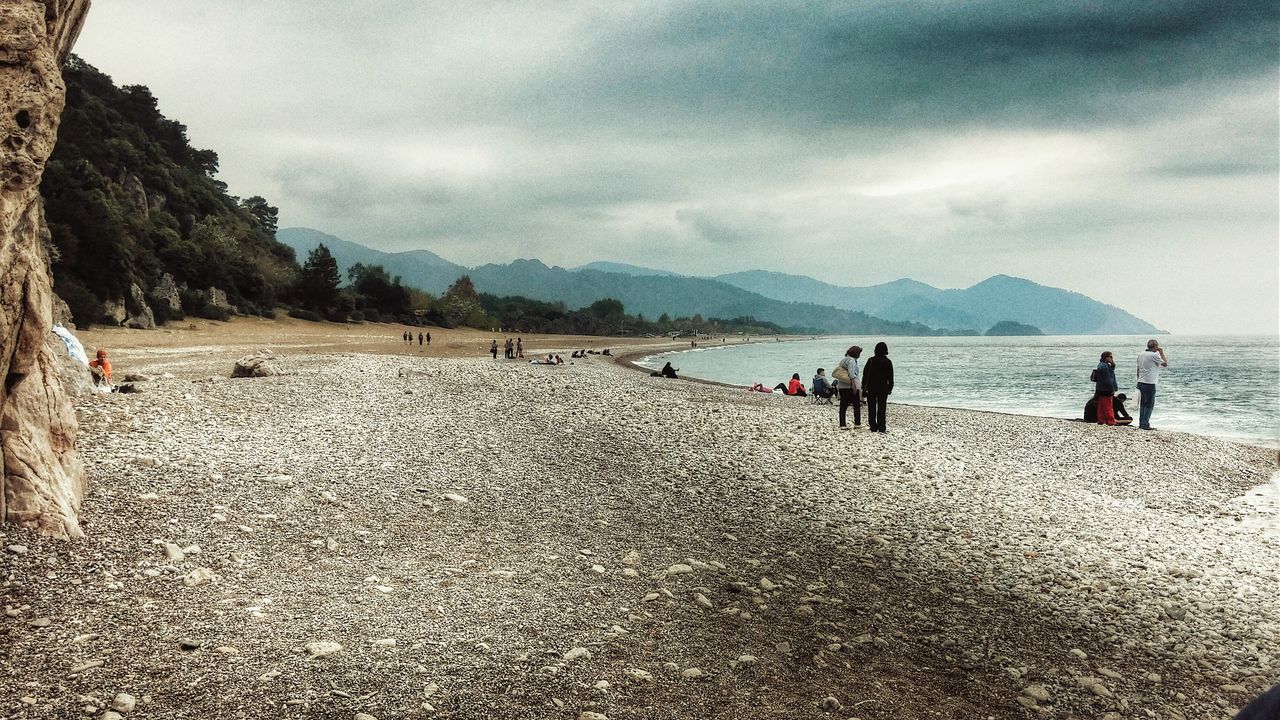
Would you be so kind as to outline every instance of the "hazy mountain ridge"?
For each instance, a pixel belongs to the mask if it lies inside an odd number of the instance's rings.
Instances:
[[[837,286],[805,276],[758,270],[727,274],[711,278],[688,276],[623,263],[593,262],[569,270],[531,259],[467,268],[425,250],[386,253],[306,228],[285,228],[277,233],[280,240],[294,248],[300,258],[323,241],[344,270],[353,263],[380,264],[407,284],[438,295],[462,274],[468,274],[481,292],[560,302],[571,308],[583,307],[603,298],[619,299],[628,311],[653,318],[662,314],[727,318],[750,316],[784,326],[836,333],[933,334],[937,328],[945,332],[983,332],[1005,320],[1034,326],[1049,334],[1144,334],[1160,332],[1154,326],[1116,307],[1093,300],[1082,294],[1000,274],[965,289],[941,289],[907,278],[868,287]]]
[[[1002,321],[1013,321],[1037,327],[1049,334],[1148,334],[1161,332],[1155,326],[1115,306],[1100,302],[1077,292],[1038,284],[1029,280],[998,274],[966,289],[941,289],[910,279],[864,287],[837,286],[808,277],[768,271],[747,271],[718,276],[720,280],[767,297],[783,300],[801,298],[846,309],[854,308],[891,320],[916,322],[947,330],[984,330]]]
[[[304,260],[310,252],[322,243],[330,250],[345,277],[346,270],[354,264],[381,265],[391,274],[401,276],[405,284],[439,295],[455,280],[468,272],[468,268],[451,262],[427,250],[421,249],[390,253],[374,249],[309,228],[291,227],[277,231],[277,239],[294,249],[299,259]]]
[[[344,273],[354,263],[382,265],[390,274],[400,276],[405,284],[439,295],[460,275],[469,275],[478,291],[498,295],[517,295],[544,301],[562,302],[569,308],[583,307],[606,297],[621,301],[628,312],[655,318],[661,315],[717,317],[727,319],[749,316],[785,327],[832,333],[933,334],[932,328],[917,323],[888,321],[860,312],[808,303],[777,301],[713,279],[657,274],[638,275],[549,266],[537,260],[520,259],[507,264],[488,264],[468,269],[423,250],[389,254],[307,228],[284,228],[277,236],[303,257],[322,242],[328,247]]]

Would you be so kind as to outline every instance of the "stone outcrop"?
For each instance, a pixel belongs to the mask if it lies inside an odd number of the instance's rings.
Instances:
[[[0,519],[59,537],[81,537],[78,514],[86,477],[76,449],[77,421],[60,377],[55,348],[50,344],[53,296],[48,251],[41,237],[47,231],[38,187],[47,159],[53,148],[66,93],[60,69],[80,31],[90,0],[6,0],[0,4],[0,378]]]
[[[166,272],[161,277],[151,292],[151,296],[156,302],[167,305],[172,314],[182,313],[182,307],[179,288],[171,274]]]
[[[135,283],[130,285],[130,294],[124,305],[128,312],[128,316],[124,322],[124,326],[135,329],[154,329],[156,325],[153,311],[147,303],[145,295],[139,286]]]
[[[64,344],[52,335],[48,341],[52,352],[57,359],[58,375],[67,394],[74,396],[83,396],[93,394],[95,390],[94,378],[90,370],[85,364],[69,355]]]

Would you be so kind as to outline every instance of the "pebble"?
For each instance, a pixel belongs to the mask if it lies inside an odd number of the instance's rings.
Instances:
[[[135,709],[137,702],[135,698],[131,694],[125,693],[119,693],[114,698],[111,705],[112,710],[124,714],[130,713]]]
[[[303,649],[313,658],[319,658],[329,656],[341,652],[344,648],[341,644],[330,641],[313,641],[305,644]]]
[[[446,493],[441,497],[457,504],[465,504],[469,502],[468,498],[462,495],[455,493]]]
[[[651,683],[654,679],[651,673],[645,670],[637,668],[629,668],[624,671],[624,675],[630,680],[634,682],[645,683]]]
[[[171,542],[165,542],[163,546],[166,557],[171,561],[176,562],[181,562],[185,560],[185,552],[177,545]]]
[[[1024,688],[1023,693],[1040,702],[1049,702],[1051,698],[1051,694],[1042,685],[1034,684]]]
[[[562,655],[562,660],[566,662],[573,662],[582,659],[590,659],[592,656],[590,651],[584,647],[574,647]]]
[[[828,712],[836,712],[842,710],[843,706],[838,699],[833,696],[828,696],[823,698],[819,705],[822,710]]]
[[[365,713],[361,712],[354,715],[353,720],[378,720],[375,716]]]
[[[762,577],[759,582],[759,588],[765,592],[772,592],[779,587],[767,577]]]
[[[752,665],[758,662],[758,658],[756,656],[748,654],[744,654],[737,657],[737,662],[741,665]]]
[[[714,608],[712,603],[703,593],[695,593],[694,600],[696,604],[706,609]]]
[[[214,572],[210,569],[201,567],[193,570],[186,574],[183,578],[183,583],[189,587],[195,587],[210,581],[216,577]]]
[[[16,544],[6,546],[6,550],[10,553],[18,555],[24,555],[28,553],[28,547],[24,545]]]
[[[578,720],[608,720],[608,717],[604,714],[592,711],[583,711],[578,715]]]
[[[693,572],[693,568],[689,565],[681,563],[677,563],[670,566],[667,570],[667,575],[675,575],[690,574]]]
[[[699,667],[690,667],[680,672],[681,676],[686,679],[695,679],[703,677],[704,673]]]
[[[106,662],[101,659],[96,659],[78,664],[74,666],[70,669],[70,674],[79,674],[91,669],[103,666]]]

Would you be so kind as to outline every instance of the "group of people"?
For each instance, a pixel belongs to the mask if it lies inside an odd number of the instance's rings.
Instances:
[[[1095,384],[1094,396],[1085,404],[1084,421],[1111,426],[1131,424],[1133,418],[1125,411],[1124,402],[1129,398],[1123,393],[1117,394],[1118,382],[1115,373],[1115,360],[1111,350],[1101,353],[1100,360],[1090,376]],[[1164,350],[1155,338],[1147,342],[1146,350],[1140,353],[1137,360],[1137,386],[1139,393],[1139,430],[1154,430],[1150,423],[1155,401],[1156,390],[1160,373],[1168,364]]]
[[[520,359],[524,358],[524,348],[522,338],[517,337],[514,341],[510,338],[507,338],[504,343],[504,355],[505,359]],[[496,339],[492,341],[490,352],[496,360],[498,347]]]
[[[807,396],[809,392],[820,398],[839,397],[839,427],[846,430],[850,427],[847,421],[848,409],[852,406],[854,413],[854,426],[862,426],[862,402],[866,402],[868,427],[871,431],[885,433],[886,429],[887,398],[892,393],[894,382],[893,365],[888,356],[888,343],[880,342],[875,345],[873,357],[860,367],[859,363],[863,350],[860,346],[855,345],[848,348],[828,378],[825,368],[818,368],[811,384],[811,389],[807,391],[798,373],[794,373],[788,382],[780,383],[771,389],[758,383],[749,388],[754,391],[769,393],[779,391],[790,396]]]
[[[416,337],[417,343],[420,348],[424,345],[424,340],[426,346],[430,346],[431,342],[431,332],[422,333],[424,332],[419,332]],[[412,346],[415,338],[412,332],[406,330],[402,335],[402,339],[406,345]]]

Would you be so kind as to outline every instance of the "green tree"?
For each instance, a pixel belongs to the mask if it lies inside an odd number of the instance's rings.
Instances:
[[[456,280],[446,291],[440,300],[441,312],[448,323],[455,326],[460,325],[475,327],[485,327],[493,323],[482,307],[479,296],[471,279],[465,274]]]
[[[274,236],[278,227],[278,208],[269,204],[262,196],[253,196],[240,201],[240,206],[250,214],[264,231]]]
[[[306,308],[324,314],[331,314],[339,307],[339,287],[341,280],[338,265],[328,248],[323,244],[319,244],[309,255],[298,277],[297,296],[301,305]]]

